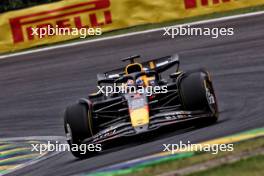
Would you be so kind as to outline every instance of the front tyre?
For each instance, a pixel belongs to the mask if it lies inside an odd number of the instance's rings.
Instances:
[[[92,136],[92,120],[91,116],[89,112],[89,108],[86,104],[78,103],[71,106],[67,107],[65,112],[64,119],[64,127],[67,139],[67,141],[71,148],[71,152],[75,157],[80,158],[86,158],[90,156],[92,154],[88,151],[84,151],[79,147],[82,147],[82,142],[83,140]]]
[[[182,102],[185,109],[185,110],[192,111],[199,110],[203,110],[207,112],[211,112],[212,116],[207,118],[199,119],[198,124],[197,122],[196,126],[206,126],[217,122],[218,118],[218,109],[217,102],[213,87],[212,81],[211,81],[209,73],[205,71],[196,71],[198,72],[194,72],[186,73],[181,80],[179,88]]]

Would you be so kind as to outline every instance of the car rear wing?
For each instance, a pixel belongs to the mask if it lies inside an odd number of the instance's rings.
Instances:
[[[176,55],[162,57],[157,59],[151,60],[141,63],[145,71],[156,71],[157,73],[161,73],[176,65],[177,65],[176,72],[178,71],[180,63],[179,60],[179,56],[175,54]],[[98,85],[99,84],[103,82],[106,83],[113,83],[116,79],[121,77],[121,76],[125,75],[125,68],[118,68],[104,73],[102,74],[97,74]]]

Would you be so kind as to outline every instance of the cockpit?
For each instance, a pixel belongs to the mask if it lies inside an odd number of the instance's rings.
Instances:
[[[142,72],[143,70],[143,68],[141,64],[139,63],[133,63],[128,65],[127,65],[125,69],[125,73],[128,74],[139,72]]]

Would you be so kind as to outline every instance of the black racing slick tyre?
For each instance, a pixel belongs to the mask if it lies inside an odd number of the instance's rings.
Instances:
[[[68,144],[70,145],[71,151],[71,152],[75,157],[80,158],[86,158],[90,156],[90,154],[88,151],[84,152],[80,149],[83,140],[92,136],[92,120],[90,115],[89,114],[89,106],[88,108],[86,104],[78,103],[71,106],[67,107],[64,115],[64,126]],[[74,150],[72,149],[75,148]]]
[[[185,109],[189,111],[202,110],[206,112],[211,112],[212,115],[210,117],[206,118],[199,119],[197,123],[196,122],[196,126],[200,127],[210,125],[217,122],[218,118],[218,109],[216,97],[210,77],[208,72],[203,71],[198,71],[196,72],[186,73],[186,75],[181,79],[180,84],[180,92],[182,103]]]

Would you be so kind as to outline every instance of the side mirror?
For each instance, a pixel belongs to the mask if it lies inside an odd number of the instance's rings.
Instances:
[[[170,78],[174,79],[178,78],[178,76],[183,72],[176,72],[174,73],[173,73],[169,75],[170,77]]]

